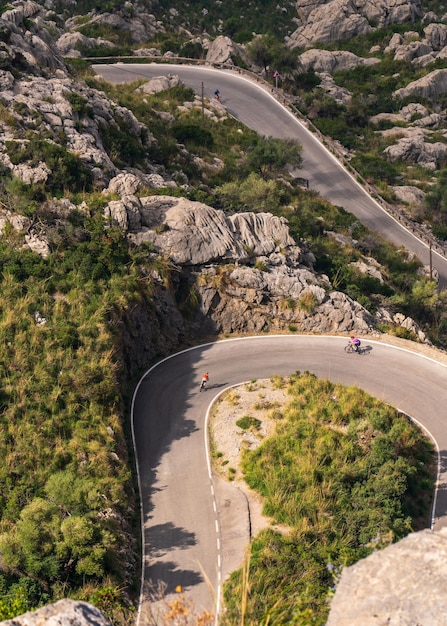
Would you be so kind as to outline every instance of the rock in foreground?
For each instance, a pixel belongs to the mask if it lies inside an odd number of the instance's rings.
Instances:
[[[447,574],[447,527],[437,532],[426,530],[411,534],[397,543],[375,553],[344,570],[332,603],[327,626],[444,626],[446,622],[447,608],[447,597],[445,593],[445,582]]]
[[[0,622],[1,626],[104,626],[111,626],[110,622],[107,620],[97,608],[85,602],[77,602],[67,599],[65,599],[37,610],[12,619]]]

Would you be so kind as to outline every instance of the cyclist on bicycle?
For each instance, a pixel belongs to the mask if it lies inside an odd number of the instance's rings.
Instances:
[[[205,387],[209,379],[208,371],[207,373],[206,371],[203,375],[200,387],[200,391],[202,391]]]
[[[351,336],[350,341],[351,344],[353,348],[357,353],[361,344],[361,340],[358,338],[354,336]]]

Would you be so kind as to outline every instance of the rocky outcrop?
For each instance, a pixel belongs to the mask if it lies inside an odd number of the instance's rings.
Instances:
[[[399,139],[396,144],[387,147],[383,152],[391,162],[400,161],[407,163],[416,163],[426,168],[434,170],[444,161],[447,154],[447,143],[437,141],[433,143],[425,140],[426,134],[422,129],[408,129],[401,134],[405,135]]]
[[[130,240],[137,245],[148,241],[155,252],[175,264],[183,278],[183,290],[190,294],[194,291],[198,298],[198,308],[195,313],[195,323],[222,333],[259,332],[269,330],[283,330],[292,328],[299,332],[348,333],[354,330],[363,334],[374,333],[379,322],[404,327],[414,332],[420,341],[428,341],[412,319],[394,317],[383,310],[375,317],[351,298],[334,290],[326,277],[317,275],[312,268],[314,259],[304,245],[298,245],[290,235],[287,221],[267,213],[239,213],[229,216],[204,204],[167,196],[153,196],[146,198],[128,197],[109,202],[105,210],[105,219],[126,231]],[[380,269],[371,259],[365,258],[364,262],[358,264],[357,271],[381,278]]]
[[[296,248],[296,244],[290,235],[286,220],[266,213],[242,213],[227,217],[224,213],[201,203],[167,196],[152,196],[144,198],[129,196],[117,201],[108,202],[105,213],[106,218],[111,220],[129,233],[129,238],[135,243],[150,242],[156,251],[169,256],[172,261],[179,265],[204,265],[218,260],[226,262],[243,262],[260,256],[269,255],[283,248]]]
[[[109,28],[113,31],[126,33],[126,36],[130,38],[132,42],[136,44],[145,43],[149,42],[156,34],[165,32],[163,24],[153,15],[144,10],[136,10],[130,5],[124,4],[122,8],[113,13],[99,13],[93,12],[88,21],[84,20],[81,26],[78,25],[79,21],[76,17],[67,21],[66,26],[67,30],[75,31],[79,28],[88,26]]]
[[[85,51],[100,46],[104,48],[113,48],[114,44],[111,42],[102,38],[90,38],[78,32],[67,32],[69,33],[64,33],[57,39],[56,44],[58,51],[65,57],[81,57],[81,50]]]
[[[389,44],[385,47],[384,52],[388,54],[393,52],[395,61],[407,61],[421,68],[438,59],[443,59],[447,54],[447,26],[442,23],[430,23],[424,30],[423,38],[418,32],[412,31],[408,31],[403,34],[395,33],[390,40]]]
[[[50,247],[46,236],[40,232],[34,227],[31,219],[0,207],[0,234],[3,234],[6,228],[11,227],[16,231],[23,235],[23,244],[30,249],[39,254],[42,258],[46,258],[50,253]]]
[[[220,333],[259,332],[274,330],[294,330],[298,332],[347,333],[355,330],[364,335],[374,331],[375,320],[364,308],[344,294],[330,290],[330,285],[320,280],[312,273],[304,269],[294,269],[284,265],[273,267],[268,266],[265,259],[264,270],[253,267],[211,269],[202,271],[197,279],[201,310],[206,318],[212,320]]]
[[[149,80],[140,87],[139,86],[138,91],[145,93],[158,93],[160,92],[176,86],[180,84],[180,80],[178,75],[170,75],[164,76],[155,77]]]
[[[52,139],[58,144],[60,136],[66,137],[65,147],[79,158],[84,165],[91,170],[99,187],[106,187],[110,180],[118,174],[119,170],[109,157],[103,146],[102,135],[110,125],[120,130],[124,128],[142,145],[149,146],[153,138],[147,128],[137,120],[130,110],[112,103],[102,92],[79,84],[75,85],[72,80],[65,76],[57,78],[29,77],[25,80],[15,79],[10,72],[0,71],[0,81],[5,87],[2,91],[2,101],[16,110],[21,105],[26,113],[22,114],[25,124],[28,117],[38,121],[35,129],[38,134]],[[7,141],[15,140],[22,142],[20,134],[15,132],[10,123],[1,122],[0,153],[0,162],[25,182],[36,182],[47,178],[50,171],[43,162],[30,166],[25,162],[16,167],[9,159]],[[83,111],[75,108],[77,102],[85,103]],[[148,164],[148,170],[155,169]],[[16,113],[18,123],[20,118]]]
[[[318,74],[321,81],[319,85],[320,89],[327,93],[333,100],[339,104],[347,105],[351,102],[352,98],[352,93],[348,89],[341,87],[335,83],[334,79],[329,73],[323,72],[319,72]]]
[[[426,193],[419,188],[412,185],[402,185],[400,186],[393,186],[392,190],[398,201],[408,206],[412,211],[412,215],[418,216],[417,208],[421,208],[421,213],[424,209],[424,201]]]
[[[363,58],[347,51],[330,51],[326,50],[310,49],[299,55],[299,59],[301,67],[305,71],[325,72],[332,73],[339,70],[348,70],[361,65],[373,65],[379,63],[379,59],[373,58]]]
[[[370,122],[373,124],[379,124],[384,121],[394,123],[403,123],[421,127],[431,127],[439,125],[444,121],[445,115],[440,113],[434,114],[429,112],[429,110],[423,105],[419,103],[411,103],[401,108],[397,113],[380,113],[370,118]],[[401,126],[400,132],[403,132]],[[398,128],[395,132],[399,132]]]
[[[446,93],[447,93],[447,69],[441,69],[439,70],[435,70],[423,77],[408,84],[406,87],[396,90],[393,95],[396,99],[398,98],[402,99],[414,96],[426,98],[430,100],[433,100]]]
[[[389,123],[400,124],[378,132],[389,141],[393,139],[397,142],[385,148],[384,153],[391,162],[399,161],[417,164],[428,169],[434,170],[443,164],[447,150],[447,144],[442,141],[433,141],[434,132],[445,134],[442,129],[445,121],[445,112],[430,113],[426,107],[418,103],[411,103],[396,113],[383,113],[370,118],[370,122],[379,126],[384,122]]]
[[[39,3],[30,2],[16,2],[7,10],[0,15],[0,30],[7,34],[8,47],[0,44],[2,52],[2,68],[18,69],[31,75],[43,73],[44,75],[48,71],[64,70],[64,64],[54,43],[54,39],[49,30],[58,32],[58,27],[55,23],[50,24],[43,21],[46,11]],[[23,28],[25,23],[30,28]]]
[[[331,0],[297,0],[297,10],[300,24],[295,32],[291,36],[288,43],[292,47],[308,47],[317,42],[325,44],[366,34],[375,29],[397,23],[413,22],[422,17],[423,13],[420,0]]]
[[[244,48],[232,41],[229,37],[220,35],[210,43],[207,51],[206,60],[207,63],[234,65],[234,59],[239,58],[243,60],[248,66],[250,63]]]
[[[427,530],[411,534],[398,542],[374,553],[350,567],[344,569],[338,582],[335,595],[331,603],[330,613],[326,626],[406,626],[413,625],[444,626],[447,613],[447,597],[445,593],[445,581],[447,574],[447,529],[442,529],[438,532]]]
[[[14,618],[0,622],[1,626],[41,626],[44,624],[47,626],[111,626],[111,624],[97,608],[85,602],[75,602],[69,599],[65,599],[52,604]]]

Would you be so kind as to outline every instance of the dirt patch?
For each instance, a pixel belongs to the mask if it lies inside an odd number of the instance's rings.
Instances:
[[[282,408],[290,399],[287,390],[287,379],[275,377],[270,380],[257,380],[231,389],[222,395],[212,408],[209,425],[211,453],[214,471],[226,480],[236,485],[246,496],[249,504],[250,514],[251,533],[253,537],[262,529],[269,527],[281,530],[278,526],[272,526],[272,520],[262,514],[263,503],[260,495],[248,487],[244,479],[240,464],[242,451],[256,449],[264,439],[273,434]]]

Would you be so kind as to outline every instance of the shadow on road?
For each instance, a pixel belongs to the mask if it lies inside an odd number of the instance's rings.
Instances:
[[[202,574],[198,571],[177,569],[176,563],[170,561],[164,562],[159,561],[155,563],[156,567],[157,577],[155,581],[150,578],[144,581],[145,597],[154,596],[154,592],[158,592],[160,581],[163,581],[163,593],[165,596],[176,593],[176,589],[180,586],[184,589],[189,588],[204,581]],[[175,583],[171,582],[175,580]]]
[[[359,350],[359,354],[363,355],[370,354],[370,353],[373,349],[373,347],[369,345],[365,346],[362,346]]]
[[[212,389],[219,389],[219,388],[228,386],[228,383],[226,382],[224,383],[222,383],[210,384],[205,387],[203,391],[209,390]]]
[[[196,544],[197,542],[195,534],[184,529],[176,526],[171,522],[166,523],[153,526],[151,528],[149,547],[152,555],[158,557],[164,554],[174,548],[178,548],[182,549]]]
[[[134,439],[137,452],[141,493],[143,500],[143,546],[145,563],[144,580],[145,596],[162,586],[165,596],[175,593],[177,588],[193,588],[206,582],[196,559],[201,559],[193,550],[200,543],[194,529],[200,525],[200,512],[186,524],[182,522],[184,511],[180,511],[172,517],[179,525],[157,518],[157,511],[164,511],[182,499],[175,494],[178,487],[193,491],[187,480],[181,482],[172,478],[178,474],[166,459],[175,447],[174,459],[178,462],[183,448],[178,445],[181,440],[202,435],[203,425],[196,420],[203,419],[204,412],[199,406],[208,402],[205,397],[201,398],[198,392],[202,371],[198,369],[208,348],[205,344],[191,352],[186,351],[174,360],[167,359],[148,372],[140,384],[134,407]],[[184,458],[182,468],[189,476],[193,464],[191,459]],[[226,385],[220,382],[209,387],[215,389]]]

